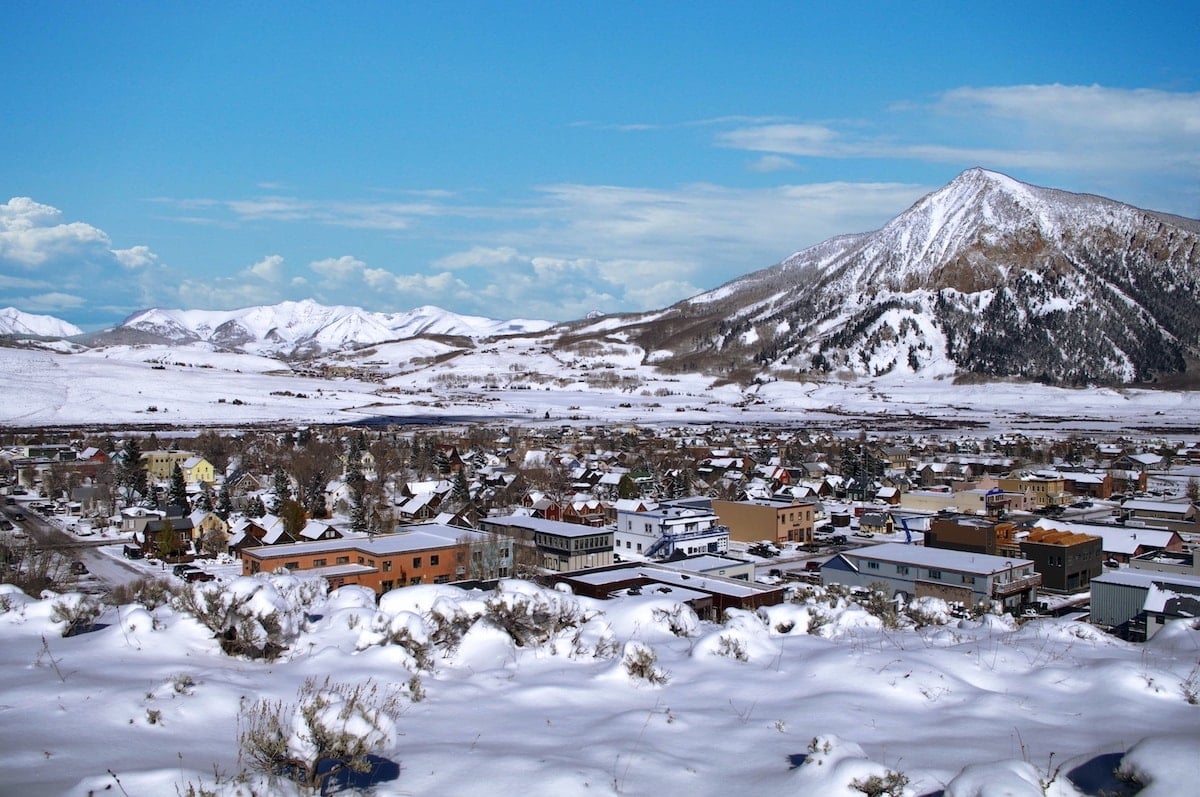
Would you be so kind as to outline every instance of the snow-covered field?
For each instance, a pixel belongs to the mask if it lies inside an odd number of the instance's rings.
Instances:
[[[1136,389],[1090,388],[1070,389],[1023,383],[953,384],[952,380],[910,375],[808,382],[775,381],[743,388],[695,375],[670,375],[640,364],[641,351],[616,342],[583,355],[517,341],[500,341],[462,350],[426,341],[405,341],[330,359],[325,377],[295,373],[280,361],[264,357],[217,352],[202,344],[186,347],[113,347],[69,355],[0,347],[0,424],[16,427],[51,425],[125,425],[230,426],[253,423],[350,423],[374,419],[399,422],[446,420],[679,424],[692,423],[755,423],[820,426],[873,431],[962,430],[1064,434],[1086,432],[1194,438],[1200,426],[1200,401],[1195,393]]]
[[[98,630],[64,638],[50,598],[34,602],[9,592],[0,619],[0,761],[6,795],[174,795],[240,772],[238,734],[259,699],[294,706],[301,683],[376,684],[400,698],[394,727],[379,740],[376,775],[364,777],[378,795],[756,794],[861,795],[849,784],[892,771],[909,779],[904,795],[1195,795],[1194,768],[1200,749],[1200,630],[1176,622],[1145,645],[1126,644],[1077,621],[1040,619],[1019,627],[1008,617],[953,620],[939,601],[925,600],[926,627],[888,629],[856,604],[824,597],[730,615],[722,625],[706,623],[667,596],[598,602],[512,580],[491,594],[420,585],[388,593],[379,604],[363,588],[344,588],[329,595],[292,576],[260,576],[194,586],[219,591],[248,616],[277,618],[290,643],[279,661],[258,661],[225,655],[209,630],[181,610],[127,605],[101,615]],[[536,609],[562,620],[561,630],[520,646],[494,619],[502,606],[521,614]],[[435,643],[423,668],[412,651],[457,624],[457,643]],[[647,651],[654,659],[649,680],[624,663]],[[290,785],[259,783],[258,794],[292,794]],[[1118,765],[1147,789],[1114,778]]]

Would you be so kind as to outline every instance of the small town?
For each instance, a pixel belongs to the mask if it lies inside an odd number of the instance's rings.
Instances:
[[[785,602],[812,585],[882,591],[889,601],[936,597],[960,613],[1003,612],[1022,619],[1067,614],[1129,641],[1149,640],[1167,622],[1200,614],[1200,565],[1192,552],[1199,541],[1200,447],[1179,441],[939,437],[892,439],[738,427],[472,428],[318,428],[135,435],[7,434],[0,463],[4,486],[4,582],[97,594],[142,578],[194,582],[280,571],[325,579],[330,589],[359,584],[378,595],[421,583],[492,587],[499,579],[522,578],[599,598],[642,593],[670,594],[714,622],[729,608],[750,610]]]

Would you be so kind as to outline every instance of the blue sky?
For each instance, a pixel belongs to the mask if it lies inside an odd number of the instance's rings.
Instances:
[[[0,303],[98,329],[144,307],[231,308],[305,298],[392,312],[432,303],[465,314],[566,320],[587,314],[658,308],[759,268],[836,234],[873,229],[966,168],[982,165],[1036,184],[1101,194],[1146,207],[1200,218],[1200,3],[1114,3],[621,3],[64,3],[0,2]]]

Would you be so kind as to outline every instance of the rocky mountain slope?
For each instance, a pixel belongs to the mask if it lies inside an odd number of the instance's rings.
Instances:
[[[623,334],[652,353],[651,358],[667,369],[726,371],[743,378],[847,371],[868,377],[906,371],[934,375],[969,374],[1028,378],[1064,384],[1145,382],[1186,371],[1200,344],[1200,223],[1136,208],[1103,198],[1030,186],[993,172],[973,168],[917,203],[876,232],[835,238],[800,252],[778,264],[682,302],[651,318],[626,320]]]

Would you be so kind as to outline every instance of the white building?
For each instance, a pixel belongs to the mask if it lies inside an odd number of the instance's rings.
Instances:
[[[638,555],[648,558],[667,558],[678,551],[688,555],[707,553],[724,553],[728,552],[729,528],[719,525],[719,517],[709,509],[677,505],[671,506],[664,505],[644,511],[618,510],[615,537],[616,554]]]

